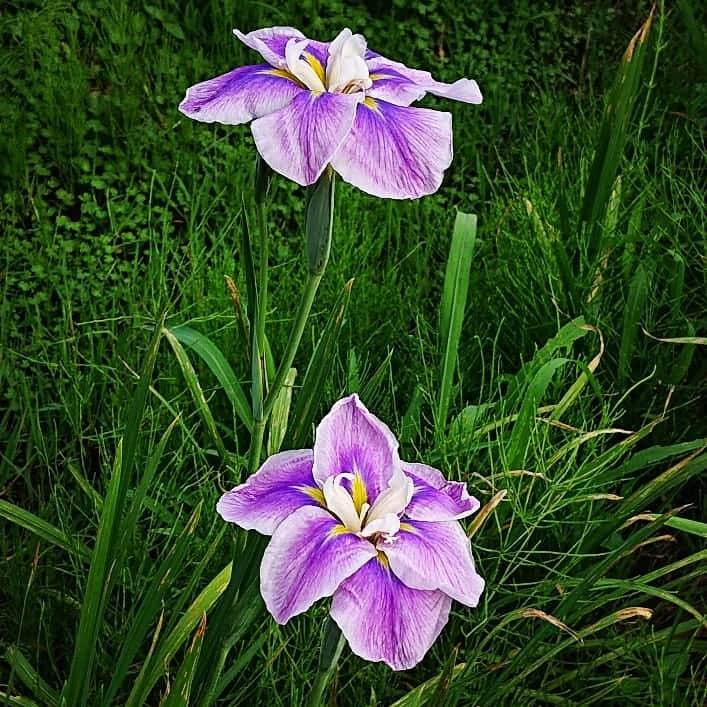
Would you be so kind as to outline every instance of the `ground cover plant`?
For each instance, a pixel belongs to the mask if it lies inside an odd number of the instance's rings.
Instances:
[[[111,3],[12,3],[0,13],[4,106],[1,116],[0,490],[2,688],[7,704],[301,704],[321,698],[335,704],[703,704],[705,700],[704,504],[705,438],[705,75],[704,18],[699,4],[500,2],[468,7],[445,1],[371,3]],[[259,547],[215,514],[217,499],[247,476],[252,367],[253,276],[259,264],[257,205],[253,198],[255,150],[246,129],[194,124],[176,110],[187,86],[253,60],[230,31],[288,24],[310,36],[334,38],[343,26],[365,33],[372,47],[449,83],[462,75],[477,78],[485,95],[482,106],[450,105],[430,96],[421,106],[453,112],[455,157],[438,192],[418,201],[379,200],[338,182],[330,258],[282,396],[274,407],[264,453],[313,446],[313,428],[337,400],[354,393],[395,432],[403,459],[426,463],[467,486],[482,508],[463,522],[486,587],[476,610],[454,604],[448,625],[417,668],[397,673],[344,650],[336,665],[325,602],[280,627],[265,612],[257,590]],[[302,188],[275,175],[268,194],[269,290],[263,369],[281,365],[307,271],[305,228],[311,207]]]

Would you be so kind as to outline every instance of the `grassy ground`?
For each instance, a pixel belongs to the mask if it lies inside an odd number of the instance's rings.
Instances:
[[[353,390],[403,438],[403,458],[435,462],[454,478],[464,479],[483,504],[507,492],[474,537],[475,558],[488,587],[478,611],[455,608],[453,619],[421,667],[400,675],[345,654],[336,682],[338,704],[705,704],[705,529],[683,521],[704,519],[706,357],[696,337],[707,332],[705,161],[706,55],[698,3],[678,2],[653,23],[619,165],[600,214],[584,219],[606,101],[626,46],[651,9],[644,3],[497,2],[465,8],[450,0],[367,2],[196,3],[14,2],[0,12],[3,109],[0,113],[0,290],[0,509],[5,520],[22,508],[36,515],[22,522],[44,533],[2,520],[0,608],[1,690],[51,705],[68,675],[88,572],[85,548],[93,548],[119,439],[129,426],[135,374],[148,356],[151,326],[166,306],[171,323],[187,323],[215,340],[245,382],[249,367],[223,278],[227,273],[244,288],[240,233],[243,198],[250,199],[254,151],[247,129],[193,124],[175,110],[186,86],[253,59],[230,31],[287,23],[326,39],[344,25],[365,33],[372,48],[446,79],[477,77],[486,98],[480,109],[426,98],[425,105],[453,110],[456,159],[439,193],[414,204],[379,201],[340,184],[332,257],[298,365],[301,370],[345,281],[356,277],[322,408]],[[104,704],[118,655],[139,619],[147,628],[112,703],[125,704],[159,623],[158,647],[202,589],[230,559],[233,537],[211,510],[220,491],[242,476],[240,464],[221,466],[168,345],[160,347],[137,441],[137,480],[155,472],[147,488],[129,492],[138,514],[101,624],[89,704]],[[282,628],[263,615],[233,646],[220,694],[221,704],[300,705],[315,671],[324,606]],[[449,428],[436,421],[439,304],[456,208],[480,216]],[[277,180],[270,219],[273,238],[269,338],[276,357],[281,353],[303,277],[303,190]],[[192,359],[229,450],[243,452],[248,439],[234,426],[227,399],[208,370]],[[176,546],[183,553],[149,618],[137,611]],[[148,704],[157,704],[183,661],[183,643],[157,669]],[[634,518],[641,513],[665,514],[688,503],[673,519]],[[163,451],[157,440],[178,419]],[[661,342],[654,338],[688,337],[687,343]],[[34,668],[47,684],[38,694]]]

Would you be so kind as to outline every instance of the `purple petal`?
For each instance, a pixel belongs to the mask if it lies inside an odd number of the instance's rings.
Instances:
[[[247,530],[255,530],[266,535],[272,535],[280,523],[302,506],[315,505],[322,505],[323,497],[312,476],[313,450],[293,450],[276,454],[268,458],[259,470],[244,483],[223,495],[217,505],[217,511],[227,521],[232,522]]]
[[[197,84],[187,89],[186,97],[179,106],[179,110],[190,118],[203,122],[218,122],[223,124],[234,125],[245,123],[278,110],[288,105],[298,94],[307,92],[296,81],[279,75],[268,64],[240,67],[220,76]]]
[[[258,52],[271,66],[279,68],[286,68],[285,55],[285,48],[289,40],[293,38],[304,38],[303,34],[295,28],[283,26],[255,30],[245,34],[237,29],[233,30],[234,35],[250,48]]]
[[[438,521],[459,519],[472,514],[479,508],[480,502],[469,494],[465,483],[448,481],[441,472],[424,464],[403,462],[403,469],[406,474],[414,483],[414,489],[412,498],[405,510],[405,514],[408,518],[425,521]]]
[[[290,104],[278,111],[260,118],[252,123],[252,132],[258,151],[272,169],[303,186],[310,185],[316,181],[351,130],[356,112],[356,106],[363,96],[359,93],[351,95],[302,91]]]
[[[395,670],[405,670],[414,667],[424,656],[436,639],[447,622],[452,600],[442,592],[414,589],[404,585],[379,559],[374,558],[342,583],[334,595],[331,608],[331,616],[341,629],[353,652],[368,661],[383,661]]]
[[[452,162],[452,114],[426,109],[401,107],[381,101],[367,100],[358,107],[353,128],[332,161],[332,165],[345,181],[372,195],[385,198],[412,199],[435,192],[441,184],[444,172]]]
[[[398,443],[389,428],[366,408],[355,394],[337,402],[322,420],[317,428],[314,449],[313,475],[318,484],[323,485],[326,479],[341,473],[358,473],[363,481],[367,495],[367,502],[372,505],[379,494],[388,487],[395,471],[400,469],[400,460],[398,454]]]
[[[373,87],[367,92],[370,97],[401,105],[409,105],[414,101],[418,100],[427,92],[451,99],[479,105],[482,101],[482,94],[476,81],[464,77],[451,84],[436,81],[429,72],[408,68],[403,64],[372,53],[367,59],[367,64],[373,80]]]
[[[256,30],[246,34],[237,29],[233,30],[234,34],[248,47],[259,52],[264,59],[272,66],[279,68],[286,69],[285,50],[288,41],[293,38],[304,39],[304,35],[298,29],[283,26]],[[326,68],[329,44],[313,40],[309,41],[304,53],[309,53],[315,58]]]
[[[377,554],[372,544],[345,529],[335,518],[324,509],[308,506],[298,510],[279,525],[265,551],[260,571],[262,595],[268,609],[278,623],[285,624],[291,617],[306,611],[317,599],[332,595],[342,582]]]
[[[392,542],[382,544],[379,549],[387,556],[392,570],[405,585],[418,589],[439,590],[467,606],[476,607],[484,587],[484,580],[476,573],[469,540],[460,524],[456,521],[429,522],[410,520],[401,522],[401,528]]]

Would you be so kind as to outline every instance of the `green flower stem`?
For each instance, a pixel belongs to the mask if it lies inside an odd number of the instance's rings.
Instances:
[[[296,315],[294,327],[291,331],[286,350],[277,372],[275,379],[267,396],[264,406],[264,416],[266,420],[271,412],[279,391],[293,362],[300,343],[323,272],[309,275]]]
[[[267,313],[268,263],[268,240],[266,207],[264,201],[260,201],[257,206],[260,243],[257,303],[255,312],[254,333],[252,337],[252,402],[254,422],[249,457],[249,472],[253,473],[259,466],[267,417],[264,413],[263,405],[267,383],[267,372],[265,360],[265,326]]]
[[[307,703],[307,707],[321,707],[325,691],[333,676],[345,643],[345,639],[336,623],[330,617],[324,631],[320,654],[318,672]]]

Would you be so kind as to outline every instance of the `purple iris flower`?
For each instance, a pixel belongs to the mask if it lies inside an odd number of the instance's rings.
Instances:
[[[366,660],[386,662],[394,670],[410,669],[422,659],[446,624],[453,599],[471,607],[477,606],[485,581],[476,573],[469,540],[458,520],[476,511],[479,505],[462,483],[447,481],[439,471],[423,464],[402,462],[398,455],[398,443],[388,427],[366,409],[356,394],[338,401],[318,426],[313,450],[293,450],[272,455],[248,481],[223,495],[216,507],[223,519],[272,537],[260,566],[261,592],[267,607],[278,623],[285,624],[290,618],[307,610],[316,600],[333,595],[331,614],[354,652]]]
[[[185,115],[200,121],[234,125],[253,121],[251,127],[257,150],[273,170],[304,186],[313,184],[329,164],[346,181],[374,196],[399,199],[416,198],[437,191],[453,157],[451,113],[408,107],[428,93],[478,105],[483,100],[477,82],[464,78],[450,84],[435,81],[429,72],[413,69],[368,50],[365,38],[346,28],[330,44],[308,39],[292,27],[272,27],[244,34],[234,29],[235,36],[260,54],[268,63],[242,67],[190,87],[179,108]]]

